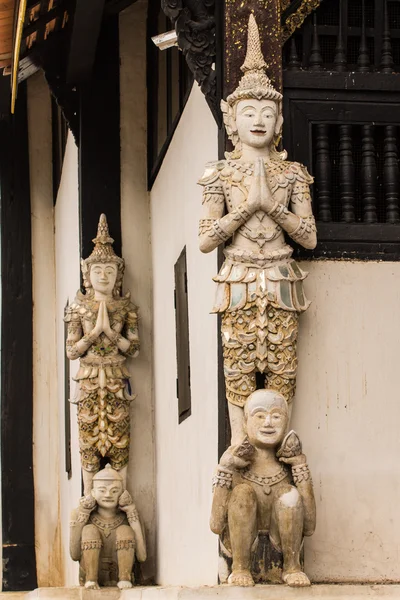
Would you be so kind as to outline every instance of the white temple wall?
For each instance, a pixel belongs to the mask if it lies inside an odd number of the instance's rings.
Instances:
[[[209,314],[213,301],[213,277],[217,271],[217,254],[203,255],[198,250],[197,234],[201,205],[201,188],[195,184],[203,172],[205,163],[217,158],[217,128],[201,92],[195,84],[151,192],[151,222],[153,259],[154,360],[156,435],[158,583],[176,585],[211,585],[217,582],[217,537],[211,533],[208,526],[211,500],[211,478],[217,459],[217,321],[215,316]],[[187,253],[192,414],[178,425],[178,403],[176,391],[177,364],[176,354],[174,294],[174,265],[185,245]]]
[[[38,586],[60,586],[64,581],[61,562],[63,551],[60,534],[59,439],[57,393],[55,273],[54,220],[52,174],[52,154],[51,107],[50,94],[42,72],[28,79],[28,116],[32,239],[33,311],[33,459],[35,506],[35,538]]]
[[[76,585],[78,580],[78,563],[74,563],[69,557],[69,526],[71,509],[78,505],[81,495],[81,476],[76,408],[74,404],[70,405],[72,475],[69,480],[65,467],[65,419],[64,415],[65,399],[65,384],[64,371],[65,357],[64,324],[63,318],[66,302],[72,303],[80,286],[79,214],[78,171],[78,151],[71,132],[68,136],[60,184],[55,209],[55,241],[56,263],[56,320],[58,391],[57,395],[59,427],[59,458],[61,534],[63,553],[63,568],[66,586]],[[78,368],[80,361],[70,361],[70,382],[71,398],[74,394],[75,384],[72,379]]]
[[[141,355],[130,363],[133,387],[138,396],[132,407],[132,444],[128,483],[146,527],[150,557],[143,574],[151,579],[157,565],[158,584],[209,585],[217,582],[217,538],[208,527],[211,498],[211,480],[217,459],[217,344],[217,316],[209,314],[215,296],[212,278],[217,271],[217,252],[205,256],[198,250],[197,230],[201,207],[201,188],[195,184],[209,160],[217,159],[217,128],[201,92],[194,87],[150,195],[147,191],[146,164],[145,0],[139,0],[120,16],[121,54],[121,198],[123,255],[127,264],[124,285],[140,308]],[[383,262],[315,261],[301,264],[310,274],[305,285],[312,304],[300,324],[298,389],[291,424],[301,437],[313,474],[319,518],[314,536],[306,540],[306,569],[314,581],[400,581],[399,543],[400,519],[399,503],[400,407],[397,382],[400,287],[400,263]],[[50,100],[40,73],[28,81],[34,316],[34,461],[36,538],[39,585],[76,585],[78,566],[69,559],[69,517],[81,494],[81,485],[76,408],[71,406],[72,479],[65,473],[64,420],[64,308],[68,299],[72,301],[80,284],[77,147],[69,134],[57,202],[53,209]],[[178,425],[178,414],[174,295],[174,265],[184,245],[187,249],[192,408],[192,415]],[[77,371],[78,362],[70,362],[71,376]]]
[[[313,537],[306,540],[306,568],[313,581],[400,581],[399,543],[400,515],[398,507],[400,496],[399,466],[400,444],[399,428],[400,414],[398,375],[399,371],[398,341],[400,329],[400,263],[386,262],[319,261],[302,265],[310,274],[305,285],[312,304],[301,320],[300,331],[298,388],[291,426],[300,434],[312,470],[318,511],[317,529]]]
[[[306,540],[306,568],[314,581],[355,582],[400,581],[400,564],[398,560],[398,533],[400,529],[398,466],[400,409],[397,380],[400,283],[400,264],[386,262],[306,261],[302,268],[311,271],[305,285],[313,304],[301,320],[300,331],[298,391],[291,424],[300,434],[313,473],[318,511],[317,529],[313,537]],[[196,87],[189,101],[151,194],[154,294],[154,330],[158,507],[158,581],[163,584],[209,584],[215,582],[217,549],[208,531],[209,504],[211,500],[210,481],[216,460],[217,376],[216,362],[217,318],[208,314],[213,298],[212,278],[216,269],[216,253],[204,257],[197,248],[197,224],[202,194],[195,184],[205,162],[216,157],[216,129]],[[175,326],[173,300],[173,266],[185,242],[188,252],[191,368],[198,376],[192,378],[192,416],[179,426],[177,416]],[[200,122],[203,138],[197,138]]]
[[[120,15],[120,62],[121,128],[121,200],[122,252],[126,262],[124,290],[130,290],[133,302],[139,306],[139,331],[141,346],[139,357],[128,360],[128,367],[132,375],[132,387],[137,396],[131,407],[131,443],[128,482],[128,486],[145,527],[148,553],[148,561],[141,567],[145,580],[154,580],[156,564],[156,528],[155,451],[153,372],[152,368],[153,352],[152,309],[152,273],[150,233],[150,201],[147,186],[146,69],[146,34],[147,0],[140,0]]]

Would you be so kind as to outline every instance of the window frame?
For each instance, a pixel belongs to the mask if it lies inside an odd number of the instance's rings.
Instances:
[[[186,63],[183,53],[176,46],[162,51],[154,45],[151,38],[159,33],[158,28],[159,16],[162,11],[158,2],[153,0],[149,5],[147,29],[148,42],[147,79],[148,100],[147,105],[147,122],[148,144],[147,148],[148,162],[148,186],[150,190],[158,174],[192,89],[194,78]],[[158,143],[158,119],[159,111],[158,84],[160,52],[166,52],[166,82],[167,100],[166,104],[167,120],[167,134],[159,151],[157,151]],[[172,64],[171,57],[173,52],[179,52],[179,108],[176,115],[172,116]],[[174,27],[165,15],[165,31]]]

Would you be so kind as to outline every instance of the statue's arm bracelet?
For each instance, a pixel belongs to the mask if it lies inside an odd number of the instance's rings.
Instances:
[[[301,243],[312,235],[315,235],[316,231],[316,228],[314,216],[304,217],[299,217],[299,224],[297,228],[293,232],[289,233],[289,234],[294,241]]]
[[[268,213],[274,220],[276,223],[280,224],[284,221],[289,214],[289,211],[286,206],[285,206],[279,202],[276,202],[273,207]]]
[[[287,232],[293,240],[300,243],[300,244],[316,233],[315,217],[312,215],[305,217],[296,216],[298,220],[298,225],[293,231],[289,231],[285,228]],[[268,214],[274,219],[274,221],[284,227],[284,223],[287,217],[291,214],[287,207],[277,201]]]
[[[295,485],[304,481],[308,481],[312,482],[311,475],[309,468],[307,464],[308,463],[303,463],[303,464],[292,466],[292,474]]]
[[[118,344],[119,341],[123,339],[124,339],[120,332],[113,331],[113,332],[112,336],[108,336],[111,342],[111,343]]]
[[[228,214],[214,222],[214,233],[223,241],[228,240],[236,230],[250,218],[251,214],[248,209],[246,203],[244,202],[238,205]]]
[[[89,521],[90,515],[90,511],[87,511],[80,509],[76,519],[72,520],[71,521],[69,525],[74,526],[78,524],[84,525]]]
[[[204,235],[205,234],[216,240],[219,243],[227,241],[239,227],[245,223],[250,218],[251,214],[247,208],[246,203],[244,202],[235,207],[231,212],[221,218],[215,219],[209,218],[200,220],[199,227],[199,234]]]
[[[85,345],[89,346],[93,344],[97,338],[98,337],[94,335],[91,333],[87,333],[89,334],[85,334],[81,339],[81,340]]]
[[[217,470],[216,474],[213,479],[213,490],[216,486],[224,488],[224,487],[228,490],[232,489],[233,473],[229,470],[219,466]]]
[[[139,519],[139,517],[137,509],[134,506],[133,508],[129,510],[126,514],[129,522],[137,522]]]
[[[68,358],[71,360],[74,360],[80,357],[80,356],[84,353],[79,351],[77,347],[76,342],[68,342],[67,340],[66,346]]]

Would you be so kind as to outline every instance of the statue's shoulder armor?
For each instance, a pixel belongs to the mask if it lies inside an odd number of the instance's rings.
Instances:
[[[203,176],[198,180],[198,184],[204,186],[212,185],[216,183],[219,179],[220,173],[224,168],[226,164],[226,161],[223,160],[219,161],[214,161],[207,163]]]
[[[306,167],[302,164],[298,162],[285,161],[283,162],[287,165],[287,169],[292,175],[296,180],[302,183],[313,184],[314,179],[309,173]]]
[[[79,300],[77,296],[73,302],[73,303],[67,306],[65,310],[65,314],[64,321],[67,322],[76,321],[80,320],[80,312],[79,312],[82,308],[82,304]]]
[[[124,307],[126,311],[126,313],[129,319],[134,319],[138,317],[139,307],[131,301],[130,297],[130,293],[129,296],[125,296],[125,303]]]

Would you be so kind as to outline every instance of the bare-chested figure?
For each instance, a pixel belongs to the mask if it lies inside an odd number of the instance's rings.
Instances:
[[[313,535],[316,522],[316,510],[311,476],[299,441],[297,447],[289,448],[285,444],[289,414],[285,398],[273,390],[257,390],[249,397],[244,410],[244,428],[247,438],[244,443],[229,448],[222,456],[216,472],[211,521],[212,532],[220,535],[224,546],[230,551],[233,560],[232,569],[228,582],[233,585],[246,586],[254,585],[251,569],[252,554],[255,550],[260,532],[267,533],[273,546],[283,554],[283,569],[282,580],[290,586],[297,587],[310,585],[310,581],[300,567],[300,553],[303,537]],[[298,440],[295,433],[291,431],[291,436]]]

